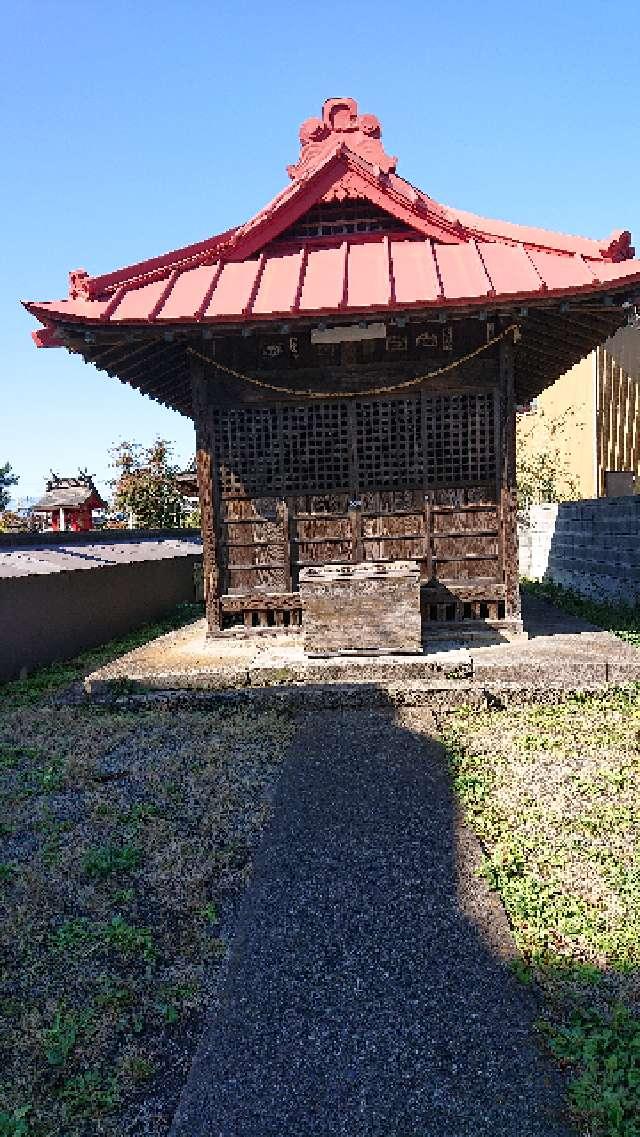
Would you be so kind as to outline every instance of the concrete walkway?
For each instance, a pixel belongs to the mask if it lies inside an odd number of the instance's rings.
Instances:
[[[172,1137],[560,1137],[568,1132],[559,1121],[563,1088],[554,1069],[541,1059],[532,1036],[532,1023],[539,1011],[531,993],[517,984],[506,964],[513,948],[501,907],[475,875],[479,854],[475,841],[456,819],[439,748],[397,725],[386,711],[345,711],[314,716],[302,723],[280,778],[272,821],[266,830],[232,943],[227,971],[174,1122]]]

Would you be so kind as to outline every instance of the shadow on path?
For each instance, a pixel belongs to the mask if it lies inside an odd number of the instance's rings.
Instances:
[[[396,725],[387,710],[324,713],[302,721],[280,777],[272,821],[265,832],[239,919],[220,996],[200,1046],[174,1122],[172,1137],[366,1137],[567,1137],[561,1119],[562,1083],[552,1066],[544,1064],[531,1033],[539,1009],[532,994],[518,985],[506,963],[512,945],[502,908],[472,872],[478,861],[477,843],[456,819],[440,746]]]
[[[522,613],[524,630],[529,634],[530,638],[536,638],[542,636],[565,635],[579,635],[586,632],[599,632],[603,630],[582,617],[574,615],[560,608],[548,601],[534,595],[523,588],[521,592]]]

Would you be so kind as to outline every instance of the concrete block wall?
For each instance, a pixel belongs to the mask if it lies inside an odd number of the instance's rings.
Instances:
[[[558,505],[533,507],[529,527],[521,527],[521,573],[535,579],[545,578],[572,589],[589,598],[617,603],[640,604],[640,495],[562,503]]]
[[[519,545],[519,570],[521,576],[534,580],[541,580],[547,571],[552,538],[555,531],[558,511],[558,503],[551,503],[531,506],[527,525],[521,522],[518,529]]]

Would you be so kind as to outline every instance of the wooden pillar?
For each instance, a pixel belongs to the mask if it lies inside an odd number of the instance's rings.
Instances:
[[[508,337],[500,343],[499,367],[501,404],[500,427],[500,451],[499,456],[501,480],[500,513],[503,559],[502,571],[505,588],[505,614],[507,619],[519,621],[521,617],[518,553],[516,472],[516,426],[514,366],[514,342]]]
[[[213,452],[214,446],[211,405],[208,396],[207,377],[203,363],[191,359],[191,372],[194,424],[196,431],[196,453],[197,475],[203,545],[203,585],[208,634],[214,635],[221,630],[221,609],[222,577],[220,561],[220,500],[219,487]]]
[[[364,547],[362,537],[363,529],[361,507],[359,493],[359,466],[357,448],[357,430],[356,407],[355,401],[351,399],[347,405],[349,448],[348,456],[349,474],[349,495],[348,514],[351,537],[351,557],[352,563],[361,563],[364,559]]]

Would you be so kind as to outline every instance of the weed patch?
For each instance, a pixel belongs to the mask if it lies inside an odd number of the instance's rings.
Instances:
[[[83,1119],[94,1118],[106,1111],[112,1110],[119,1100],[117,1085],[113,1076],[105,1077],[101,1071],[92,1069],[66,1079],[58,1091],[58,1096],[63,1105],[63,1114],[70,1119]]]
[[[128,957],[138,957],[148,962],[154,961],[156,957],[156,950],[151,933],[148,928],[139,928],[131,925],[120,915],[114,917],[101,931],[106,943]]]
[[[640,685],[595,696],[579,696],[558,706],[532,706],[485,714],[458,712],[447,721],[443,735],[455,790],[486,852],[482,873],[502,899],[520,954],[511,967],[521,982],[540,986],[549,1011],[540,1031],[550,1051],[570,1073],[569,1102],[582,1131],[598,1137],[638,1137],[640,1112],[640,1010],[637,981],[640,961]]]
[[[83,868],[87,876],[101,880],[113,875],[131,872],[139,867],[142,857],[142,852],[139,847],[131,844],[109,844],[89,850],[83,858]]]
[[[0,1109],[0,1137],[29,1137],[28,1115],[31,1111],[31,1107],[28,1105],[17,1108],[10,1113]]]
[[[53,701],[55,692],[111,656],[112,647],[0,689],[0,790],[5,821],[0,828],[0,893],[6,916],[0,923],[0,1009],[2,1013],[0,1080],[0,1137],[116,1137],[134,1131],[143,1108],[149,1133],[166,1134],[191,1049],[202,1025],[225,946],[215,933],[224,906],[246,883],[253,845],[268,816],[268,793],[292,729],[286,714],[241,709],[175,713],[153,710],[136,712]],[[113,754],[126,754],[127,778],[99,781],[94,772],[107,766]],[[148,631],[118,647],[124,651],[151,637]]]
[[[640,1132],[638,1108],[640,1089],[640,1019],[633,1017],[625,1006],[615,1006],[607,1016],[595,1010],[580,1008],[573,1013],[567,1024],[559,1029],[547,1028],[548,1045],[555,1057],[579,1072],[572,1082],[569,1091],[571,1101],[577,1114],[589,1118],[593,1132],[619,1137],[633,1137]]]
[[[91,1017],[88,1012],[81,1015],[59,1008],[56,1012],[51,1026],[43,1033],[43,1043],[46,1059],[50,1066],[63,1066],[74,1048],[80,1034],[89,1024]]]

